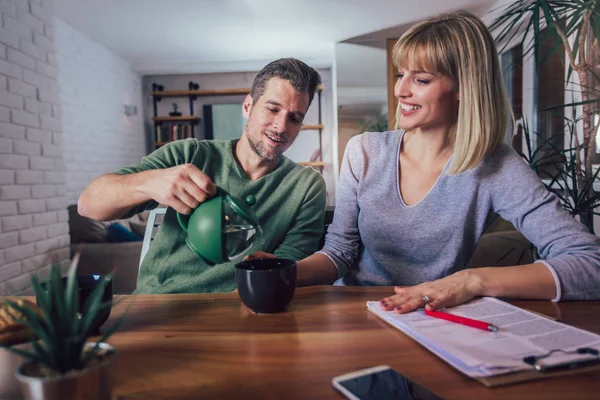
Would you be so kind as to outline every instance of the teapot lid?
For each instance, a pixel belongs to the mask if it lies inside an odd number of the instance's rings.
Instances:
[[[256,204],[256,199],[254,195],[249,195],[243,200],[237,197],[231,195],[226,192],[224,198],[233,210],[238,214],[255,226],[259,225],[258,219],[251,207],[252,205]]]

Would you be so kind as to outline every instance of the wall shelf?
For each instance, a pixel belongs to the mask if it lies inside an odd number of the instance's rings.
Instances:
[[[162,117],[152,117],[152,120],[156,122],[181,122],[188,121],[192,122],[194,121],[198,121],[201,119],[197,116],[175,116],[177,117],[169,116],[166,116]]]
[[[151,96],[158,97],[178,97],[193,96],[197,97],[208,96],[219,96],[240,95],[244,95],[250,93],[250,88],[240,88],[236,89],[209,90],[189,90],[167,91],[153,91]]]
[[[316,124],[312,125],[303,125],[301,126],[301,130],[319,130],[324,129],[324,125],[322,124]]]
[[[244,95],[249,94],[252,88],[233,88],[231,89],[210,89],[184,90],[162,91],[152,91],[151,94],[154,97],[159,97],[163,98],[172,97],[184,97],[189,96],[194,97],[217,96]],[[322,92],[323,88],[320,84],[317,89],[317,92]]]

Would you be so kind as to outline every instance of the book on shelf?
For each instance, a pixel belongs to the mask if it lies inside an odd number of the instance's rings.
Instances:
[[[192,125],[188,124],[171,124],[167,125],[155,125],[155,142],[160,142],[158,143],[173,141],[188,138],[194,137],[194,130]]]

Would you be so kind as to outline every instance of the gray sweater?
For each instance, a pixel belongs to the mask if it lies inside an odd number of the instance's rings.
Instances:
[[[537,247],[541,260],[552,272],[558,289],[555,301],[571,299],[600,299],[600,239],[587,232],[586,228],[562,209],[556,196],[550,193],[535,174],[515,151],[505,145],[492,152],[479,166],[462,174],[450,176],[443,172],[428,194],[418,203],[412,206],[404,205],[399,188],[399,154],[403,131],[367,133],[352,138],[346,148],[338,184],[336,207],[333,221],[329,228],[322,252],[333,260],[338,270],[338,285],[414,285],[444,277],[469,266],[469,262],[482,235],[498,215],[509,221]]]

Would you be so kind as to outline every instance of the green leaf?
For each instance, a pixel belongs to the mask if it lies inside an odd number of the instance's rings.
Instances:
[[[125,317],[128,313],[134,302],[130,302],[130,303],[126,309],[112,326],[106,330],[106,331],[101,337],[99,341],[97,341],[101,343],[104,342],[111,336],[116,332],[123,322]]]
[[[58,366],[56,362],[57,358],[56,359],[56,354],[53,354],[53,349],[41,346],[38,342],[33,341],[31,344],[36,354],[40,356],[44,360],[43,364],[47,366],[52,369],[56,369]]]
[[[95,345],[92,350],[92,353],[96,353],[99,349],[100,344],[106,342],[108,338],[116,332],[123,322],[125,317],[128,313],[130,309],[133,305],[133,301],[130,301],[126,309],[124,311],[116,322],[109,328],[103,333],[99,340],[97,340]],[[119,304],[126,299],[123,298],[118,300]],[[130,297],[130,300],[133,298],[134,297]]]
[[[581,190],[581,192],[577,198],[577,202],[580,202],[584,200],[585,196],[588,196],[588,194],[593,192],[593,184],[596,180],[600,172],[600,168],[597,168],[594,174],[589,179],[586,184]]]
[[[533,10],[533,16],[532,20],[534,31],[534,38],[540,38],[540,17],[539,10],[536,6]],[[539,42],[534,42],[533,48],[535,65],[538,66],[539,64],[539,51],[540,49]],[[538,71],[538,69],[536,66],[536,76]]]
[[[48,329],[44,319],[35,313],[35,311],[28,305],[22,306],[11,300],[7,300],[6,304],[7,303],[10,307],[24,315],[26,319],[16,319],[16,322],[25,326],[30,329],[33,333],[41,339],[46,341],[51,342],[51,340],[46,339]]]
[[[570,103],[552,107],[542,110],[540,111],[550,111],[558,109],[562,109],[564,108],[578,106],[588,104],[593,104],[600,103],[600,98],[596,98],[598,99],[592,99],[585,101]]]
[[[104,278],[94,289],[86,300],[82,312],[82,332],[86,335],[90,334],[99,317],[100,312],[111,306],[111,303],[102,303],[103,295],[107,284],[111,283],[111,278]]]
[[[58,265],[51,265],[50,278],[47,284],[47,288],[52,301],[55,314],[53,316],[54,320],[54,324],[53,326],[56,333],[59,337],[67,336],[69,332],[65,328],[68,323],[64,318],[68,318],[65,308],[64,290],[62,280],[60,268]]]
[[[78,318],[77,314],[79,313],[79,291],[77,283],[77,278],[76,274],[77,266],[74,264],[70,267],[67,278],[67,283],[65,291],[66,312],[71,320],[77,320]]]
[[[598,14],[592,16],[590,20],[590,24],[592,28],[594,33],[594,37],[597,39],[600,39],[600,11],[598,11]],[[596,10],[600,10],[600,7],[597,6]],[[600,4],[600,3],[596,3],[596,4]],[[593,70],[593,68],[590,69]]]
[[[5,348],[7,350],[24,358],[25,359],[33,362],[38,363],[44,364],[44,360],[38,353],[24,350],[18,348],[14,346],[0,346],[1,348]]]
[[[573,56],[576,57],[579,47],[579,37],[581,34],[581,29],[579,29],[576,36],[577,36],[575,41],[573,44]],[[573,69],[571,64],[569,61],[567,72],[567,76],[566,81],[569,82],[571,78],[573,71]]]
[[[47,351],[36,341],[31,342],[32,345],[37,355],[44,360],[44,364],[49,365],[54,365],[52,353],[53,343],[54,343],[47,334],[46,330],[45,321],[38,315],[33,310],[30,305],[22,306],[8,299],[7,303],[10,307],[24,315],[26,319],[17,319],[16,322],[25,326],[31,331],[46,345]]]
[[[501,52],[517,38],[524,34],[522,30],[518,29],[525,20],[525,13],[518,3],[516,3],[511,6],[507,7],[507,11],[498,18],[490,28],[492,32],[500,28],[500,33],[495,37],[497,43],[504,43]],[[526,32],[527,28],[523,31]],[[526,10],[529,7],[525,7]],[[530,22],[526,23],[529,25]]]

